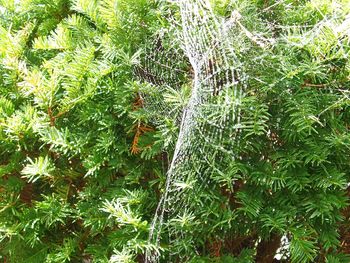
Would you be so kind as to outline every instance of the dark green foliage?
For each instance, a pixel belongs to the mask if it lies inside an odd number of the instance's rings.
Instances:
[[[218,165],[215,156],[208,156],[204,163],[201,151],[192,157],[201,165],[207,165],[203,170],[210,175],[210,189],[189,191],[188,198],[197,209],[194,215],[180,210],[178,219],[168,222],[160,248],[148,242],[149,227],[164,187],[167,168],[179,127],[176,121],[166,118],[156,127],[152,121],[152,112],[143,110],[137,94],[150,88],[135,78],[135,70],[143,60],[159,30],[170,26],[170,16],[179,17],[177,9],[169,4],[154,0],[44,0],[0,1],[0,261],[15,263],[34,262],[142,262],[146,249],[161,252],[166,263],[169,252],[183,262],[267,262],[280,246],[279,240],[285,235],[290,244],[279,251],[286,262],[349,262],[347,243],[350,239],[347,233],[350,215],[346,211],[348,204],[348,184],[350,180],[350,86],[349,78],[349,1],[232,1],[212,1],[218,15],[228,17],[233,10],[238,10],[247,29],[276,42],[263,49],[247,38],[237,47],[242,51],[239,55],[248,78],[246,94],[242,102],[241,131],[236,142],[224,137],[236,158],[226,155]],[[166,101],[171,109],[180,112],[186,105],[191,89],[191,73],[179,75],[180,90],[167,89],[156,98]],[[185,237],[169,247],[166,243],[173,229],[181,229]],[[179,57],[180,68],[188,69],[188,61]],[[219,94],[212,100],[224,100]],[[208,119],[217,117],[208,114]],[[213,165],[208,168],[208,159]]]

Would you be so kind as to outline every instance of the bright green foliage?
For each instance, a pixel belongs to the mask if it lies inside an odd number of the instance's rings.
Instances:
[[[164,187],[168,162],[171,157],[179,127],[175,120],[164,118],[156,125],[151,121],[156,112],[145,111],[138,103],[138,92],[153,88],[135,77],[135,70],[142,62],[159,30],[170,27],[170,15],[180,19],[174,4],[153,0],[0,0],[0,260],[13,263],[70,262],[142,262],[146,249],[163,254],[162,262],[167,262],[169,252],[179,258],[179,262],[261,262],[262,245],[285,236],[290,240],[289,247],[282,249],[286,262],[350,262],[341,244],[346,233],[341,232],[340,224],[349,225],[349,216],[342,212],[348,205],[347,190],[350,179],[350,45],[350,3],[346,0],[275,1],[221,0],[211,1],[218,15],[228,18],[233,10],[238,10],[242,16],[241,22],[249,31],[273,40],[270,46],[262,49],[247,37],[236,47],[248,78],[246,94],[242,102],[241,129],[238,143],[224,137],[233,148],[236,158],[227,155],[219,165],[215,161],[216,156],[206,156],[213,164],[204,171],[210,174],[210,191],[191,190],[191,182],[179,182],[178,188],[190,188],[189,198],[198,205],[195,215],[183,210],[164,232],[160,247],[148,242],[149,227]],[[154,94],[175,112],[180,112],[186,106],[191,89],[191,76],[189,72],[178,77],[183,83],[182,89],[168,88],[163,94]],[[181,229],[185,237],[168,247],[167,240],[171,235],[171,229]],[[179,64],[189,68],[188,62],[179,56]],[[212,100],[225,100],[219,95]]]
[[[152,26],[156,3],[147,1],[132,3],[128,1],[39,1],[22,1],[18,4],[3,1],[5,8],[1,10],[0,65],[1,79],[0,127],[1,229],[0,255],[9,262],[80,262],[91,259],[95,262],[108,262],[113,250],[130,251],[132,258],[145,249],[148,236],[148,223],[153,215],[152,211],[156,204],[156,194],[148,182],[163,173],[161,164],[155,159],[148,161],[140,159],[138,155],[132,155],[130,150],[138,121],[133,116],[133,105],[136,95],[131,84],[133,67],[138,62],[137,41],[149,33],[147,28]],[[154,135],[150,132],[140,138],[140,144],[145,143]],[[138,23],[144,22],[146,29],[140,30]]]

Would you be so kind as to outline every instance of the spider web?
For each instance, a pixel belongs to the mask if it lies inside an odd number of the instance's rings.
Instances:
[[[164,116],[178,120],[180,128],[172,159],[167,172],[167,179],[165,189],[157,208],[150,232],[150,243],[160,245],[162,231],[169,233],[167,242],[173,246],[181,245],[182,239],[186,239],[186,220],[202,217],[197,212],[196,208],[205,204],[205,197],[202,193],[206,190],[210,190],[210,174],[215,170],[219,173],[220,165],[227,157],[234,159],[232,146],[238,143],[240,127],[240,105],[244,92],[246,79],[235,50],[235,44],[244,33],[239,23],[240,15],[235,11],[229,19],[218,18],[214,13],[210,4],[209,0],[195,0],[191,1],[181,0],[172,2],[179,8],[181,22],[179,26],[175,26],[168,32],[159,34],[152,46],[153,50],[145,56],[140,66],[135,72],[139,79],[150,84],[151,93],[139,93],[143,100],[145,110],[158,114],[160,118],[154,117],[153,121],[158,124]],[[180,112],[172,112],[159,94],[169,87],[179,90],[187,78],[192,78],[191,95],[186,107]],[[146,262],[159,262],[160,255],[149,250],[146,254]]]
[[[144,102],[144,108],[153,115],[152,121],[156,124],[161,124],[165,117],[176,121],[180,129],[167,173],[166,185],[151,226],[149,239],[150,243],[159,246],[164,243],[171,246],[178,257],[191,255],[186,251],[179,252],[183,244],[194,245],[188,249],[196,252],[195,230],[206,223],[208,215],[202,214],[198,208],[208,205],[206,193],[211,191],[213,184],[210,176],[214,173],[225,173],[225,166],[237,157],[234,150],[239,148],[240,134],[244,127],[241,123],[241,108],[245,93],[248,76],[240,59],[242,43],[247,40],[262,48],[274,43],[273,39],[267,40],[248,31],[241,22],[240,13],[233,11],[230,18],[219,17],[215,14],[210,0],[176,0],[171,2],[177,9],[180,16],[171,17],[173,26],[159,33],[155,42],[150,45],[142,63],[135,73],[140,80],[149,84],[150,93],[139,93]],[[185,109],[173,111],[161,95],[169,88],[179,90],[191,78],[191,95]],[[319,24],[310,28],[297,27],[306,31],[305,41],[313,39],[313,35],[317,36],[328,23],[335,23],[336,18],[325,18]],[[146,252],[146,262],[159,262],[161,255],[151,249]],[[271,25],[288,33],[294,26]],[[336,29],[343,32],[349,23],[349,17]],[[170,250],[168,262],[172,262],[172,255]],[[164,237],[164,233],[168,233],[169,237]],[[266,12],[271,6],[262,10]]]

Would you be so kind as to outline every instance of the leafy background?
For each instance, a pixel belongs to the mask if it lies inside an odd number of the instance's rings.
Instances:
[[[249,31],[275,41],[270,47],[263,49],[246,38],[239,47],[242,63],[249,78],[247,92],[242,104],[242,131],[239,147],[235,147],[236,162],[229,158],[220,165],[220,173],[210,168],[212,189],[201,194],[207,202],[198,208],[198,215],[175,222],[174,228],[182,228],[185,238],[169,247],[166,240],[171,233],[165,233],[160,246],[148,243],[148,232],[158,201],[164,189],[167,168],[178,129],[176,120],[165,118],[161,125],[154,125],[152,119],[158,112],[144,109],[138,95],[148,85],[135,76],[135,69],[142,64],[160,30],[172,28],[170,17],[180,18],[175,5],[161,1],[133,0],[25,0],[18,2],[1,0],[0,5],[0,253],[2,262],[143,262],[146,249],[162,252],[162,262],[168,262],[168,252],[178,258],[176,262],[272,262],[277,250],[282,256],[281,262],[349,262],[350,249],[348,191],[350,155],[349,42],[349,1],[314,0],[310,1],[211,0],[217,16],[228,17],[234,9],[242,15],[242,22]],[[186,61],[180,57],[178,62],[190,71],[182,76],[185,84],[178,90],[169,89],[157,95],[172,107],[183,109],[190,92],[191,73]],[[281,246],[281,237],[288,238],[288,246]]]

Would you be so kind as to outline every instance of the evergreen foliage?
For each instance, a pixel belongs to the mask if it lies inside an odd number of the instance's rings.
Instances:
[[[68,262],[144,262],[145,250],[151,250],[162,255],[161,262],[168,262],[169,253],[177,258],[177,262],[272,262],[276,252],[282,256],[281,262],[350,262],[350,211],[348,203],[350,172],[350,4],[348,0],[271,1],[253,0],[212,0],[217,16],[228,17],[236,9],[241,15],[243,24],[248,31],[272,41],[265,49],[247,37],[240,39],[239,55],[248,78],[246,94],[241,105],[241,130],[238,143],[225,139],[237,158],[228,157],[218,164],[214,156],[204,156],[213,164],[204,171],[210,175],[210,189],[201,192],[191,188],[191,181],[178,186],[190,189],[188,198],[197,205],[195,214],[185,211],[167,225],[160,247],[148,242],[149,229],[159,200],[164,190],[167,169],[179,130],[178,118],[187,103],[191,88],[191,70],[187,60],[179,55],[174,63],[183,70],[176,79],[179,89],[166,88],[160,92],[135,75],[139,68],[146,61],[155,39],[164,31],[172,41],[172,17],[179,18],[179,13],[173,3],[153,0],[0,0],[0,260],[13,263]],[[139,92],[151,93],[155,100],[166,102],[170,115],[160,115],[156,108],[144,109]],[[174,229],[181,229],[185,237],[169,246],[167,241]],[[208,113],[208,122],[219,117],[204,108]],[[213,100],[225,100],[219,93]],[[171,45],[161,47],[170,52]],[[281,239],[288,240],[287,245],[280,243]],[[199,151],[197,161],[204,157]]]

